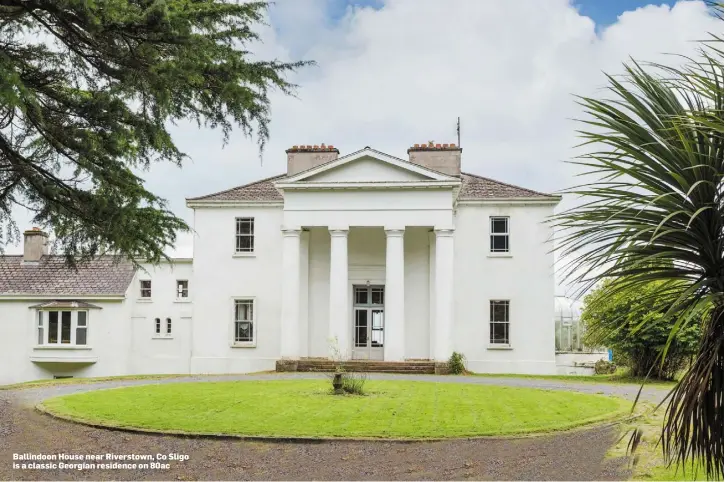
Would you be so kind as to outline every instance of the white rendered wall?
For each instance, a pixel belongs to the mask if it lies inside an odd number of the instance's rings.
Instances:
[[[549,241],[550,230],[543,222],[553,211],[553,206],[531,205],[460,205],[457,210],[455,237],[455,312],[453,332],[454,349],[466,355],[470,371],[486,373],[511,373],[552,374],[556,372],[554,345],[554,277],[553,266],[554,260]],[[489,345],[489,300],[510,300],[510,349],[497,349]],[[510,252],[508,257],[493,257],[489,252],[489,216],[510,216]]]
[[[126,305],[122,301],[84,300],[102,308],[89,310],[87,346],[81,349],[51,348],[47,345],[37,346],[37,310],[28,308],[53,298],[16,301],[0,301],[0,385],[61,376],[90,377],[123,375],[128,373],[128,313]],[[80,357],[96,358],[96,363],[42,362],[32,362],[31,357],[50,357],[71,360]]]
[[[191,345],[192,302],[195,292],[191,260],[171,264],[166,261],[155,267],[147,264],[143,264],[143,270],[138,270],[128,290],[128,299],[131,315],[129,322],[130,338],[130,372],[134,374],[176,374],[189,373],[189,365]],[[152,280],[152,296],[150,300],[140,298],[140,280]],[[189,297],[184,299],[176,296],[176,280],[187,280],[189,284]],[[172,331],[170,337],[166,333],[166,318],[172,318]],[[155,334],[155,317],[161,320],[161,335]]]
[[[194,270],[193,281],[194,289],[191,373],[234,373],[273,370],[280,353],[280,319],[282,264],[282,209],[274,207],[244,208],[211,208],[195,210]],[[233,347],[233,314],[235,297],[250,297],[255,299],[255,313],[256,347]],[[235,255],[235,217],[255,217],[255,246],[253,255]]]

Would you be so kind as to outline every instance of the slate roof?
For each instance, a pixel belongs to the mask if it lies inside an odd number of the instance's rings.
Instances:
[[[462,173],[462,185],[458,197],[459,200],[477,200],[511,198],[554,199],[558,197],[509,184],[472,174]]]
[[[103,256],[77,266],[77,270],[66,267],[64,257],[51,255],[45,256],[37,263],[23,263],[23,255],[0,256],[0,295],[81,296],[103,295],[108,296],[123,296],[134,276],[135,269],[130,262],[114,256]]]
[[[461,173],[462,185],[457,199],[461,200],[477,200],[511,198],[553,199],[555,196],[520,187],[472,174]],[[287,175],[279,175],[216,193],[194,198],[189,198],[188,201],[242,201],[265,202],[283,202],[282,194],[273,186],[275,182],[284,179]]]
[[[286,177],[286,174],[271,177],[233,188],[215,193],[194,198],[188,198],[187,201],[264,201],[273,202],[275,201],[282,202],[283,198],[280,192],[275,188],[274,183]]]

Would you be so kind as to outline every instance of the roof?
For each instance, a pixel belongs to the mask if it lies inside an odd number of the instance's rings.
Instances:
[[[0,295],[75,296],[123,296],[132,280],[135,272],[134,265],[118,256],[103,256],[77,265],[76,269],[66,267],[64,256],[50,255],[43,256],[37,263],[23,263],[23,255],[0,256]]]
[[[65,300],[56,300],[54,301],[45,302],[35,305],[28,307],[34,309],[65,308],[72,308],[101,309],[99,306],[89,303],[81,301]]]
[[[551,195],[516,186],[469,173],[461,173],[462,184],[458,200],[478,200],[512,198],[552,199],[557,197]],[[284,174],[264,179],[223,191],[199,197],[187,199],[191,201],[227,201],[282,202],[283,198],[279,190],[275,187],[274,183],[288,177]]]
[[[461,173],[463,183],[458,198],[460,200],[477,200],[511,198],[521,199],[520,198],[558,199],[558,197],[550,194],[547,194],[524,188],[476,175],[467,173]]]
[[[226,190],[211,194],[193,198],[188,198],[187,201],[264,201],[273,202],[275,201],[282,202],[283,199],[281,194],[274,185],[274,183],[288,176],[283,174],[264,179]]]

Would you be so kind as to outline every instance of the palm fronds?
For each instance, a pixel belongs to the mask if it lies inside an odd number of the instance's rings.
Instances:
[[[565,191],[580,196],[583,203],[552,218],[558,232],[560,257],[569,260],[564,267],[564,277],[585,291],[602,280],[615,280],[606,284],[610,295],[655,281],[660,281],[659,303],[672,323],[671,341],[675,333],[692,323],[702,323],[702,337],[694,363],[676,386],[669,401],[662,436],[662,444],[667,460],[681,465],[695,461],[702,462],[709,478],[723,475],[723,77],[723,39],[715,36],[702,42],[697,58],[684,59],[684,67],[630,63],[623,78],[608,76],[610,99],[578,98],[588,117],[579,133],[588,152],[573,162],[585,168],[584,176],[593,176],[595,180]],[[667,357],[667,346],[660,357]]]

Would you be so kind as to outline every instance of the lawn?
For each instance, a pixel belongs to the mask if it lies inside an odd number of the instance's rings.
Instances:
[[[619,384],[635,384],[639,385],[643,384],[656,386],[660,386],[664,388],[675,386],[676,381],[657,380],[631,376],[626,369],[619,369],[616,373],[612,374],[598,375],[533,375],[511,374],[498,374],[472,373],[472,375],[484,377],[499,378],[522,378],[531,379],[554,380],[558,381],[571,382]]]
[[[367,381],[365,396],[336,396],[330,394],[329,380],[321,379],[157,384],[95,391],[49,399],[43,403],[45,408],[55,414],[89,422],[164,431],[257,436],[312,437],[433,438],[519,434],[566,429],[585,424],[619,417],[628,413],[632,403],[618,398],[569,392],[464,384],[405,381]]]

